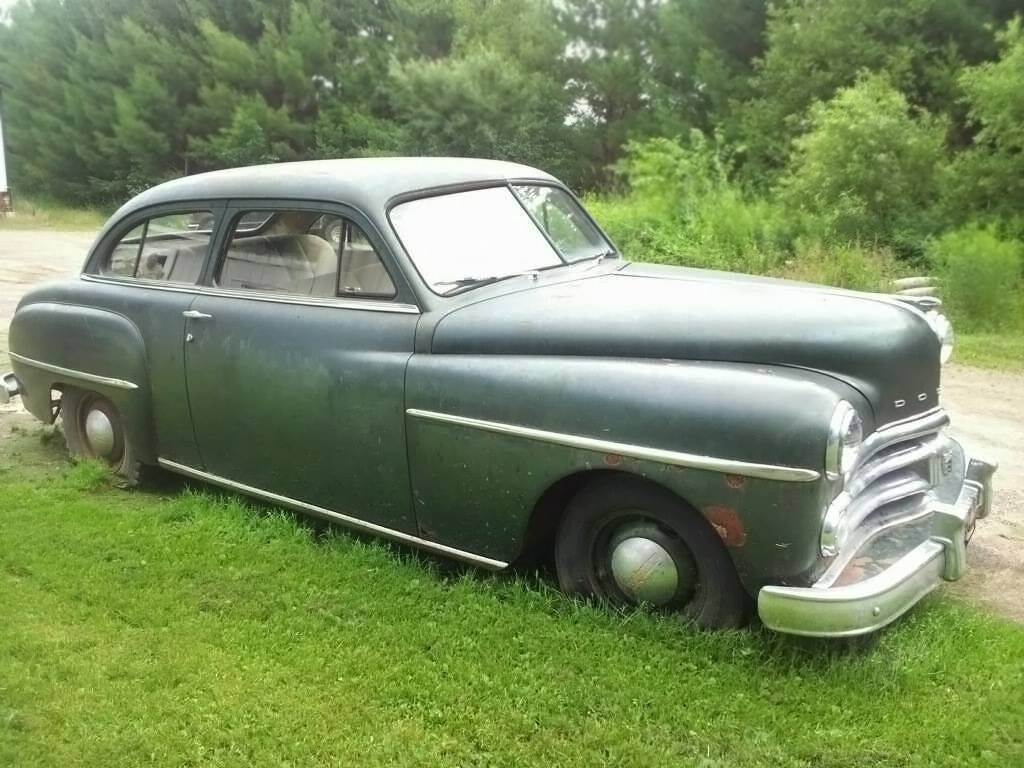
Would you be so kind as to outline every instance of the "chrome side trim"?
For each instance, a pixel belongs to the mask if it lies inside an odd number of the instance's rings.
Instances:
[[[819,472],[809,469],[747,462],[685,453],[649,447],[621,443],[583,436],[554,432],[523,426],[489,421],[450,414],[411,408],[406,411],[408,415],[425,420],[467,427],[580,449],[613,454],[675,466],[788,482],[809,482],[817,480],[820,476]]]
[[[384,536],[397,541],[466,562],[495,570],[500,570],[508,567],[509,563],[434,542],[288,497],[233,481],[216,475],[165,459],[158,458],[159,465],[169,470],[200,480],[316,516],[368,533]]]
[[[202,296],[212,296],[228,298],[240,298],[266,302],[319,307],[330,307],[403,314],[420,314],[419,308],[415,305],[370,299],[319,298],[283,294],[263,293],[255,291],[235,291],[211,287],[179,285],[174,285],[138,279],[121,279],[89,274],[81,274],[80,279],[90,282],[118,285]]]
[[[97,375],[47,363],[32,359],[13,352],[7,352],[10,358],[26,365],[60,375],[81,380],[128,390],[138,389],[138,385],[129,381]]]

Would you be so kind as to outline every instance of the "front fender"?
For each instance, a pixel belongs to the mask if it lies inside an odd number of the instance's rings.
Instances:
[[[152,462],[156,460],[150,416],[150,391],[144,340],[137,327],[123,315],[111,311],[64,303],[43,301],[22,304],[12,319],[9,338],[12,367],[21,385],[21,394],[24,405],[35,417],[47,423],[52,423],[51,390],[72,386],[92,390],[110,399],[121,414],[127,434],[137,448],[141,461]]]
[[[837,401],[844,397],[868,414],[868,406],[855,390],[828,376],[804,370],[756,365],[638,359],[454,355],[415,355],[410,362],[407,378],[409,454],[417,510],[424,534],[497,559],[513,560],[521,549],[530,514],[543,492],[558,480],[578,472],[610,469],[642,475],[671,489],[706,516],[724,540],[745,583],[753,592],[763,583],[796,580],[815,565],[827,490],[821,476],[828,422]],[[767,466],[792,472],[760,471]],[[527,428],[503,431],[499,425]],[[557,436],[587,438],[574,441]]]

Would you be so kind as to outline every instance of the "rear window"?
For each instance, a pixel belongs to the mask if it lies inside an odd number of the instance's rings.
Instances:
[[[270,211],[248,211],[236,217],[229,242],[216,277],[216,284],[221,288],[284,294],[293,294],[322,298],[338,297],[393,298],[397,291],[378,253],[357,225],[342,216],[307,210],[278,209]],[[256,228],[251,222],[263,222]]]
[[[213,221],[213,211],[193,211],[153,217],[143,222],[124,235],[104,257],[99,267],[99,275],[183,284],[193,284],[197,282],[210,247],[210,232],[208,223]]]

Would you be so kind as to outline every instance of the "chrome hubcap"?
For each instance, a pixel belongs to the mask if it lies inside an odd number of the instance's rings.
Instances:
[[[616,584],[629,599],[658,606],[666,605],[674,598],[679,584],[679,574],[675,563],[669,552],[657,542],[643,536],[633,536],[624,539],[617,544],[611,554],[611,571]]]
[[[112,454],[115,444],[115,435],[113,426],[107,414],[95,409],[88,412],[85,421],[85,434],[90,448],[93,454],[99,457],[108,457]]]

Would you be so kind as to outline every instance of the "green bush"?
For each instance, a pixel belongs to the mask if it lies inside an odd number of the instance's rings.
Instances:
[[[796,239],[791,245],[778,241],[760,241],[750,232],[778,227],[781,232],[786,226],[779,222],[778,207],[764,200],[743,201],[734,207],[715,207],[710,203],[698,202],[696,221],[682,222],[667,216],[656,206],[631,196],[610,199],[592,198],[587,201],[588,208],[626,256],[632,260],[761,274],[858,290],[888,291],[890,282],[900,271],[900,265],[891,249],[865,246],[855,243],[831,243],[818,239]],[[764,216],[764,221],[755,222],[757,216]]]
[[[1024,245],[1020,241],[1001,239],[992,227],[970,226],[947,233],[929,244],[928,253],[941,282],[943,299],[950,313],[966,331],[1016,330],[1024,328],[1024,298],[1022,294],[1022,267],[1024,263]]]
[[[655,139],[628,144],[626,155],[615,169],[628,184],[630,194],[613,198],[590,198],[587,205],[629,259],[770,275],[863,290],[883,290],[895,268],[892,251],[847,242],[828,236],[828,225],[820,216],[786,207],[771,199],[753,196],[730,178],[731,162],[719,137],[713,140],[694,130],[685,144],[679,139]]]
[[[629,197],[589,202],[624,251],[633,258],[662,262],[764,273],[780,263],[800,230],[777,204],[765,199],[752,197],[730,178],[731,162],[719,137],[709,139],[698,131],[692,131],[685,145],[680,139],[657,139],[630,143],[617,171],[627,181],[630,191]]]
[[[840,90],[829,102],[815,104],[809,112],[809,131],[796,140],[791,164],[780,190],[784,201],[821,219],[822,234],[839,241],[871,241],[898,245],[910,250],[931,231],[930,213],[938,196],[939,171],[944,155],[944,123],[926,114],[913,115],[904,96],[891,85],[884,75],[867,75],[851,87]]]
[[[614,198],[589,197],[586,201],[587,208],[606,231],[625,256],[632,260],[671,264],[688,264],[696,266],[713,266],[700,258],[695,264],[692,244],[685,237],[679,224],[656,208],[631,198],[618,197]]]
[[[1001,49],[1000,60],[965,69],[958,82],[966,95],[970,116],[977,130],[972,145],[950,164],[945,185],[945,215],[956,223],[983,217],[998,220],[1006,230],[1024,238],[1024,107],[1024,29],[1018,17],[997,35]]]
[[[820,241],[799,242],[793,258],[787,261],[776,274],[786,278],[861,291],[886,292],[891,291],[891,281],[898,271],[896,256],[890,249],[867,247],[854,243],[830,246]]]

